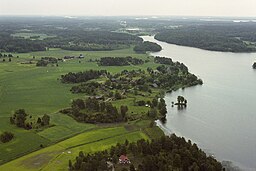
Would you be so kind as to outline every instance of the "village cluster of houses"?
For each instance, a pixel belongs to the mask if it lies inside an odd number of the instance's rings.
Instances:
[[[125,155],[121,155],[119,158],[119,164],[125,165],[126,164],[130,164],[131,163],[127,156]],[[115,170],[115,167],[113,163],[109,161],[107,161],[108,169],[111,170]]]
[[[78,57],[74,56],[64,56],[64,58],[65,60],[70,59],[76,59],[74,58],[83,59],[84,57],[83,53],[82,55],[81,53]]]

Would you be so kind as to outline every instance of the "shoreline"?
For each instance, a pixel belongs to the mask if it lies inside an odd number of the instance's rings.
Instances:
[[[238,171],[255,171],[255,168],[249,168],[245,166],[240,163],[231,160],[227,160],[223,158],[220,158],[219,160],[223,165],[227,169]],[[161,121],[157,120],[155,122],[158,127],[163,131],[166,136],[170,135],[174,133],[175,134],[178,136],[183,137],[187,140],[191,140],[193,143],[192,139],[183,136],[179,134],[177,134],[173,131],[165,126]],[[171,45],[182,46],[184,45],[181,45],[171,44],[167,42],[161,41],[154,38],[154,36],[150,36],[150,37],[159,42],[166,43]],[[186,47],[198,49],[213,52],[223,52],[221,51],[213,51],[204,49],[196,48],[198,47],[184,46]],[[224,52],[227,53],[241,54],[246,53],[252,53],[252,54],[256,53],[256,52],[241,52],[237,53],[231,52]],[[212,155],[215,157],[214,153],[210,153],[205,150],[202,151],[205,151],[207,155]],[[148,54],[151,56],[156,57],[152,52]],[[165,56],[168,57],[172,59],[172,57],[170,56]],[[174,92],[178,90],[181,89],[179,88],[176,90],[174,90]],[[200,149],[199,143],[196,143],[199,147]],[[167,112],[169,109],[170,108],[167,108]],[[166,96],[167,94],[163,95]],[[162,52],[164,50],[163,48]],[[144,38],[143,40],[145,41]],[[185,89],[187,88],[186,86]]]

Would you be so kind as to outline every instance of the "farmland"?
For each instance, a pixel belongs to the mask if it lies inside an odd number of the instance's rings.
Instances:
[[[50,48],[45,51],[41,51],[26,53],[11,53],[11,57],[3,55],[0,60],[0,77],[1,81],[0,88],[0,115],[1,119],[0,130],[2,132],[10,130],[14,135],[14,139],[5,144],[1,143],[0,149],[0,153],[5,155],[0,155],[0,170],[62,170],[66,168],[69,160],[74,161],[79,152],[91,153],[108,149],[118,143],[124,143],[126,139],[131,142],[135,142],[141,139],[149,140],[160,137],[164,134],[159,128],[154,125],[154,120],[160,118],[160,110],[163,117],[166,113],[165,104],[163,98],[156,102],[156,106],[150,107],[150,105],[144,103],[151,103],[154,98],[162,97],[165,90],[175,87],[180,88],[184,86],[191,86],[188,78],[198,81],[196,75],[192,78],[185,65],[166,58],[162,60],[158,57],[157,61],[146,53],[139,54],[134,52],[134,45],[128,48],[119,50],[107,51],[71,51],[58,48]],[[96,91],[96,95],[101,95],[100,93],[104,90],[105,95],[123,90],[126,93],[119,99],[109,98],[117,114],[121,111],[121,107],[125,104],[128,109],[123,120],[119,120],[107,122],[93,122],[95,118],[92,117],[91,122],[85,122],[76,117],[73,112],[65,114],[61,111],[70,109],[76,99],[86,101],[90,95],[83,93],[73,93],[69,90],[75,86],[79,85],[79,82],[64,82],[62,75],[72,72],[77,73],[90,70],[106,70],[109,77],[101,75],[101,76],[92,80],[102,85],[101,89]],[[38,118],[46,114],[50,117],[50,125],[27,130],[17,127],[10,123],[10,118],[17,109],[25,109],[30,121],[38,122]],[[119,60],[123,57],[134,62],[123,66],[115,66],[99,65],[99,61],[102,57],[111,58],[111,60]],[[119,90],[110,86],[106,88],[106,82],[116,75],[119,75],[123,71],[129,74],[117,76],[116,83],[123,87]],[[39,66],[36,64],[44,59],[56,59],[58,63],[47,63],[47,66]],[[172,65],[173,72],[171,76],[178,77],[172,80],[168,74],[168,65]],[[153,81],[158,81],[159,86],[152,88]],[[162,70],[161,81],[158,79],[160,71],[155,73],[156,70]],[[87,115],[90,109],[79,110]],[[146,90],[139,89],[139,85],[143,89],[143,85],[146,86]],[[139,84],[139,80],[148,80],[143,83]],[[155,111],[155,114],[149,115],[149,111]],[[92,116],[98,111],[92,111]],[[137,102],[143,102],[140,106]],[[83,55],[83,59],[78,57]],[[159,104],[164,104],[161,108]],[[110,112],[110,116],[115,114]],[[106,114],[103,110],[102,115]],[[122,82],[123,77],[126,80]],[[166,87],[160,87],[162,85]]]
[[[147,135],[140,131],[129,131],[122,127],[113,127],[111,128],[106,128],[98,129],[91,131],[83,133],[74,137],[61,142],[54,145],[32,153],[27,155],[8,163],[1,166],[0,169],[5,170],[15,170],[19,171],[28,170],[63,170],[63,168],[67,168],[67,160],[73,160],[79,151],[83,150],[85,152],[89,153],[107,149],[119,142],[120,143],[124,143],[125,139],[127,139],[131,142],[141,139],[149,139]]]
[[[156,67],[159,65],[151,62],[138,66],[133,66],[113,67],[103,66],[99,67],[96,62],[88,62],[89,59],[95,60],[103,56],[127,56],[131,55],[136,58],[153,60],[145,54],[135,54],[132,48],[128,49],[103,52],[68,51],[59,49],[50,49],[49,51],[28,53],[14,54],[11,62],[0,62],[0,77],[1,81],[0,88],[0,115],[1,119],[0,130],[2,132],[7,130],[11,130],[15,136],[14,140],[6,144],[1,144],[0,151],[1,154],[5,153],[5,155],[0,157],[0,164],[10,160],[39,149],[41,144],[44,146],[48,146],[76,135],[85,131],[94,129],[101,126],[76,122],[71,117],[57,113],[60,109],[68,107],[73,99],[79,98],[83,96],[82,94],[73,94],[69,91],[72,85],[68,84],[63,84],[58,80],[62,74],[70,72],[76,72],[91,69],[106,69],[112,73],[116,73],[125,69],[129,70],[134,69],[141,69],[146,70],[147,67]],[[46,113],[50,115],[52,126],[49,128],[42,130],[35,130],[29,131],[21,129],[9,124],[9,118],[15,110],[20,108],[24,108],[28,114],[35,118]],[[87,57],[84,59],[80,59],[81,63],[77,59],[60,62],[58,67],[51,66],[43,67],[36,67],[35,65],[36,61],[42,57],[58,57],[60,58],[67,55],[79,56],[80,53]],[[147,108],[138,110],[138,106],[130,110],[135,112],[134,114],[143,112],[146,113]],[[128,98],[116,103],[115,105],[121,105],[121,103],[129,103],[133,100]],[[135,136],[140,138],[141,133]],[[125,139],[120,137],[121,140]]]

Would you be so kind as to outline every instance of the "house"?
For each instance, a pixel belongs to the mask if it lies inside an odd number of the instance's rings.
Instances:
[[[119,163],[122,164],[130,164],[131,163],[127,156],[125,155],[121,155],[119,158]]]
[[[85,57],[82,55],[84,54],[80,54],[78,58],[80,58],[80,59]]]
[[[153,74],[160,74],[160,71],[156,70],[153,70]]]
[[[102,95],[98,96],[93,96],[98,100],[104,100],[104,96]]]
[[[62,58],[58,58],[57,60],[63,62],[63,59]]]
[[[118,79],[114,78],[109,79],[112,81],[110,82],[117,82],[117,80]]]
[[[158,88],[158,85],[155,83],[151,84],[150,86],[154,88]]]

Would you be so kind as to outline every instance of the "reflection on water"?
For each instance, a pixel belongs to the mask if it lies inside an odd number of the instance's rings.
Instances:
[[[204,150],[215,155],[220,160],[230,160],[239,165],[244,167],[256,169],[256,104],[256,71],[252,69],[252,65],[256,58],[256,53],[242,53],[216,52],[187,47],[173,45],[157,41],[153,37],[145,36],[143,40],[153,41],[159,44],[163,47],[163,51],[151,55],[170,57],[175,61],[183,62],[189,68],[191,72],[198,76],[204,81],[204,85],[188,88],[167,94],[165,98],[168,110],[167,121],[165,125],[166,129],[179,135],[190,139],[196,143]],[[175,105],[173,108],[171,102],[175,101],[178,95],[184,96],[188,101],[187,108],[179,111]]]

